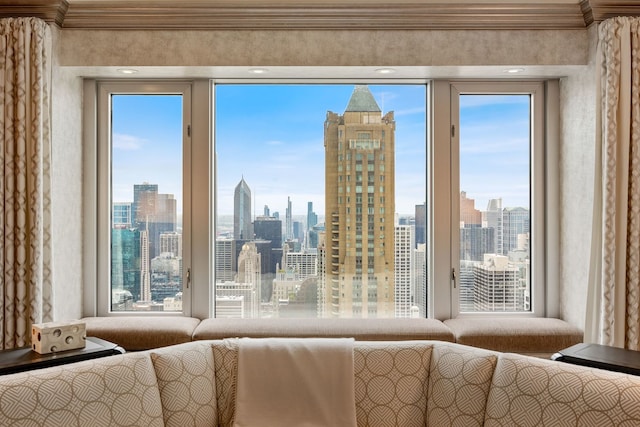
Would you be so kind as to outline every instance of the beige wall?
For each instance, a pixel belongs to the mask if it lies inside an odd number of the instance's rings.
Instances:
[[[579,74],[561,80],[561,101],[560,202],[560,288],[561,316],[566,320],[584,329],[590,256],[590,237],[594,191],[593,185],[594,179],[595,143],[596,91],[595,48],[597,34],[596,28],[592,27],[589,32],[590,43],[589,52],[589,65]]]
[[[59,45],[59,31],[54,29],[54,63],[52,79],[52,164],[53,268],[54,298],[54,320],[75,319],[81,317],[82,299],[82,175],[81,111],[81,79],[62,67],[56,66],[59,56],[57,52]]]
[[[411,66],[416,77],[468,77],[477,71],[481,78],[485,66],[507,65],[530,66],[542,75],[562,77],[561,86],[560,207],[560,235],[561,315],[579,327],[583,327],[586,296],[586,283],[592,190],[585,183],[593,182],[594,108],[593,66],[590,62],[590,38],[588,30],[492,31],[206,31],[169,31],[55,30],[54,46],[56,63],[53,74],[54,174],[53,200],[55,252],[54,256],[55,308],[57,320],[82,316],[82,207],[81,76],[104,76],[101,66],[172,66],[178,68],[180,76],[216,76],[202,67],[237,66]]]
[[[97,30],[63,30],[61,38],[59,63],[64,66],[163,66],[223,66],[246,65],[351,66],[366,65],[425,66],[492,65],[586,65],[588,41],[585,30],[467,31],[259,31],[119,31]]]

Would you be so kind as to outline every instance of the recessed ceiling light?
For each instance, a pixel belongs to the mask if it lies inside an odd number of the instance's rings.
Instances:
[[[264,68],[251,68],[248,70],[250,73],[259,74],[263,74],[268,72],[268,69]]]
[[[375,70],[376,73],[381,74],[391,74],[396,72],[397,71],[393,68],[379,68]]]
[[[505,69],[504,72],[510,74],[515,74],[524,72],[526,70],[523,68],[511,68],[509,69]]]
[[[120,73],[125,74],[134,74],[138,72],[138,70],[137,69],[127,68],[122,68],[124,69],[120,69],[116,70]]]

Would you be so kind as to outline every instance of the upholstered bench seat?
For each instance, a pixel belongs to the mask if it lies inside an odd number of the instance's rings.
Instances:
[[[434,340],[454,342],[454,336],[450,329],[439,320],[422,318],[402,319],[317,319],[310,318],[300,319],[281,318],[265,319],[238,319],[210,318],[202,321],[196,328],[193,336],[193,340],[206,340],[236,337],[262,338],[266,337],[335,338],[352,337],[360,341],[411,340]]]
[[[193,333],[200,320],[196,318],[177,316],[126,316],[120,317],[114,316],[112,317],[86,317],[81,319],[86,325],[87,336],[92,336],[116,343],[128,351],[138,351],[184,343],[192,341]]]
[[[553,318],[523,318],[505,317],[501,318],[473,317],[444,320],[444,324],[455,334],[455,342],[466,345],[493,350],[501,352],[518,353],[547,358],[558,351],[583,341],[583,332],[579,329],[562,320]]]

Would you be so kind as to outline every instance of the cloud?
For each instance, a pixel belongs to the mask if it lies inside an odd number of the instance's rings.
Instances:
[[[270,146],[280,146],[286,144],[282,141],[276,140],[271,140],[266,142],[266,144]]]
[[[144,144],[149,141],[142,138],[139,138],[135,136],[123,134],[114,133],[112,139],[112,145],[113,149],[117,149],[125,151],[135,151],[141,149]]]

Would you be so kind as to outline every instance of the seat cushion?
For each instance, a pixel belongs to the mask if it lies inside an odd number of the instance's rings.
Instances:
[[[400,344],[392,342],[357,342],[354,351],[354,377],[357,422],[359,426],[378,427],[396,426],[403,427],[421,427],[425,425],[426,419],[427,388],[432,351],[434,346],[433,342],[416,342],[408,341]]]
[[[581,330],[562,320],[553,318],[506,318],[470,317],[445,320],[444,324],[453,331],[457,343],[503,352],[510,352],[540,356],[547,358],[557,351],[583,341],[583,334]]]
[[[149,354],[139,353],[123,354],[5,376],[0,383],[0,425],[69,426],[90,426],[94,427],[127,426],[163,426],[162,407],[155,374]]]
[[[640,426],[640,377],[628,375],[513,354],[502,354],[498,360],[487,405],[485,426],[629,426]]]
[[[190,342],[194,331],[200,320],[195,318],[176,316],[115,316],[111,317],[86,317],[81,319],[86,325],[87,336],[94,336],[118,344],[127,351],[137,351]]]
[[[280,337],[293,337],[302,338],[306,337],[323,338],[354,338],[359,341],[412,340],[436,340],[454,342],[453,332],[439,320],[422,318],[414,319],[319,319],[312,318],[296,319],[275,318],[271,319],[239,319],[209,318],[202,321],[196,328],[193,336],[195,340],[210,339],[219,339],[239,337],[259,338]]]
[[[205,427],[217,427],[217,413],[213,351],[210,343],[200,342],[193,342],[167,348],[163,348],[151,351],[151,357],[156,373],[162,403],[164,420],[167,427],[180,427],[184,426]]]
[[[429,376],[427,412],[427,425],[442,426],[461,426],[470,427],[483,425],[491,381],[498,358],[498,353],[457,344],[441,343],[434,347]]]

